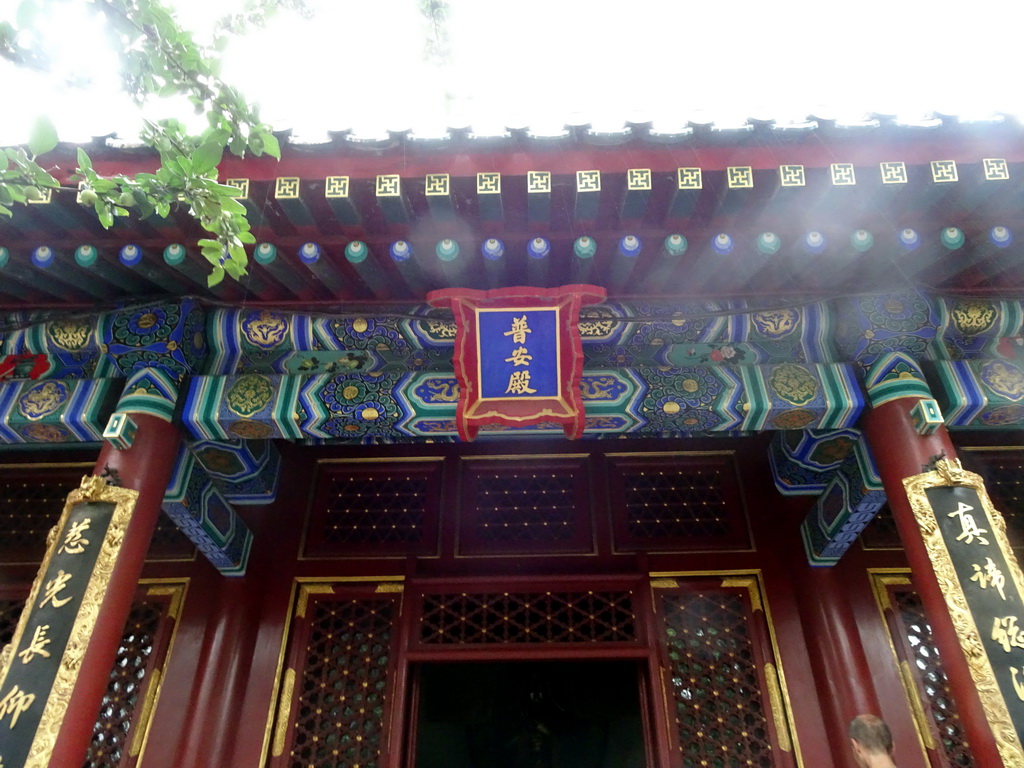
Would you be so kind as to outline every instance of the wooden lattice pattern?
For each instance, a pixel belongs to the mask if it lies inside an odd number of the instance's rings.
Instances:
[[[724,591],[664,594],[660,600],[668,648],[671,682],[670,696],[684,765],[729,768],[733,766],[753,766],[767,768],[774,765],[765,705],[756,663],[754,645],[743,596]]]
[[[89,473],[89,467],[55,467],[34,470],[5,469],[0,474],[0,557],[6,563],[33,563],[41,561],[45,553],[45,541],[50,528],[56,524],[64,507],[67,495],[79,486],[82,476]],[[159,515],[148,554],[149,559],[186,559],[194,555],[194,546],[167,516]]]
[[[650,539],[669,538],[717,538],[729,534],[731,520],[726,500],[722,492],[723,480],[721,467],[683,467],[675,471],[667,469],[643,470],[623,473],[625,500],[629,534],[634,537]]]
[[[72,470],[56,469],[43,474],[6,470],[0,474],[0,551],[5,562],[40,562],[45,552],[45,542],[48,531],[57,521],[64,506],[68,493],[78,487],[82,476],[88,470],[78,469]]]
[[[861,540],[864,547],[868,549],[902,549],[902,544],[896,524],[889,505],[885,504],[868,524],[861,535]]]
[[[420,639],[422,643],[433,645],[462,645],[508,643],[521,644],[619,642],[631,642],[637,639],[632,591],[580,591],[576,592],[476,593],[430,594],[424,596]]]
[[[937,650],[934,644],[930,626],[926,618],[920,597],[908,588],[893,591],[898,618],[913,656],[909,661],[911,668],[918,678],[926,698],[925,705],[937,729],[940,747],[950,765],[965,768],[973,767],[975,763]]]
[[[481,539],[489,541],[561,541],[572,537],[575,513],[574,482],[572,475],[543,472],[514,474],[508,473],[484,474],[478,477],[475,503],[477,511],[477,532]]]
[[[147,554],[147,560],[177,560],[190,559],[195,556],[195,547],[171,518],[164,514],[159,514]]]
[[[0,648],[8,644],[12,641],[21,613],[25,603],[25,599],[0,599]]]
[[[103,699],[85,764],[85,768],[115,768],[120,765],[127,754],[129,745],[134,735],[133,722],[144,681],[151,668],[152,657],[161,622],[166,614],[166,603],[161,601],[136,600],[132,607],[109,679],[108,687]]]
[[[334,475],[331,479],[330,499],[325,514],[318,523],[323,528],[321,538],[325,545],[346,547],[354,545],[365,545],[419,542],[422,536],[428,496],[428,481],[426,477],[399,473],[366,475],[354,473]]]
[[[299,693],[295,709],[289,765],[293,768],[334,765],[370,768],[376,766],[381,752],[395,604],[386,600],[364,599],[316,600],[311,621],[304,661],[296,687]]]
[[[986,488],[994,507],[1002,514],[1006,523],[1008,539],[1015,548],[1024,545],[1024,464],[1024,452],[1017,451],[1005,453],[979,453],[964,452],[970,458],[965,462],[966,466],[984,477]]]

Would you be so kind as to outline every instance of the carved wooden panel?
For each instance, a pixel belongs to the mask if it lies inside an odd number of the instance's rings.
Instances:
[[[117,653],[94,729],[84,768],[134,768],[138,763],[169,649],[186,587],[181,581],[141,586],[136,594]],[[0,601],[0,647],[10,642],[25,602],[24,597],[2,597]]]
[[[442,467],[441,462],[405,462],[399,461],[370,465],[359,462],[344,462],[325,464],[320,467],[308,520],[303,556],[313,558],[381,555],[429,554],[436,550]]]
[[[426,645],[559,644],[565,643],[633,642],[637,640],[637,618],[634,611],[634,594],[631,590],[510,591],[426,593],[422,597],[419,643]]]
[[[165,662],[183,592],[181,584],[140,588],[132,607],[109,679],[107,691],[104,695],[85,764],[85,768],[130,768],[138,762],[158,689],[162,668]]]
[[[794,765],[784,708],[770,648],[766,645],[764,619],[755,582],[746,587],[696,579],[680,580],[671,586],[655,588],[656,607],[661,625],[667,664],[665,687],[675,746],[683,766],[756,766],[763,768]]]
[[[0,560],[5,564],[40,562],[45,554],[46,537],[51,527],[56,524],[68,494],[79,486],[82,476],[92,473],[93,463],[89,462],[50,466],[28,465],[7,465],[0,469]],[[179,560],[194,558],[195,548],[171,520],[160,514],[147,559],[152,560]]]
[[[290,640],[287,669],[279,703],[270,765],[304,768],[311,766],[357,766],[368,768],[378,767],[386,741],[386,726],[396,639],[395,622],[399,614],[400,598],[396,593],[375,593],[372,587],[348,587],[341,585],[302,585]]]
[[[459,530],[459,553],[465,555],[589,553],[594,547],[589,485],[589,464],[582,458],[537,456],[526,459],[478,460],[464,462],[461,466],[461,484]]]
[[[653,456],[649,457],[620,455],[609,457],[613,526],[616,551],[637,551],[750,550],[752,545],[735,457],[731,454],[703,456]]]
[[[893,640],[898,657],[913,677],[916,684],[917,695],[921,697],[925,716],[930,722],[919,724],[920,728],[927,728],[926,741],[930,738],[934,743],[925,745],[935,749],[943,765],[958,768],[970,768],[976,765],[937,649],[934,644],[931,630],[920,598],[910,585],[890,585],[888,589],[893,608],[893,623],[898,636]]]

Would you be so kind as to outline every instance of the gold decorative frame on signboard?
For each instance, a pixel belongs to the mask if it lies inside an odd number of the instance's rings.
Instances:
[[[935,465],[935,470],[902,479],[904,486],[930,560],[944,596],[947,607],[1001,757],[1006,766],[1024,766],[1024,750],[995,677],[994,671],[981,641],[981,636],[968,606],[966,596],[956,574],[952,558],[939,530],[938,523],[926,493],[930,488],[964,486],[975,490],[991,523],[996,542],[1006,561],[1019,594],[1024,595],[1024,577],[1009,542],[1003,517],[994,509],[981,476],[963,469],[958,460],[939,459]]]
[[[58,532],[63,530],[75,505],[85,502],[112,502],[115,507],[86,588],[55,678],[47,698],[24,768],[47,768],[71,699],[90,637],[97,623],[100,607],[112,574],[138,495],[138,490],[109,486],[105,479],[97,476],[85,476],[79,488],[69,493],[58,524],[48,533],[46,554],[31,587],[26,608],[22,613],[10,645],[5,648],[0,661],[0,687],[6,679],[13,659],[13,649],[18,648],[32,614],[30,607],[35,605],[45,576],[58,546]]]

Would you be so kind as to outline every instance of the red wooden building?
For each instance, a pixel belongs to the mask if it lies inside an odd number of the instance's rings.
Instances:
[[[945,575],[919,529],[902,483],[942,454],[981,474],[1014,543],[1021,539],[1023,273],[1014,234],[1022,225],[1024,144],[1017,124],[943,122],[911,129],[881,119],[860,125],[751,123],[734,132],[692,125],[666,135],[640,123],[609,134],[574,125],[555,137],[516,131],[487,140],[456,131],[434,140],[401,133],[368,143],[343,134],[322,145],[284,146],[283,161],[225,159],[219,175],[238,187],[259,239],[246,280],[207,290],[205,264],[191,247],[200,234],[185,212],[103,229],[63,190],[0,224],[0,303],[3,307],[0,456],[0,626],[9,642],[66,495],[95,469],[140,492],[72,684],[42,716],[54,751],[50,766],[88,766],[300,767],[853,766],[844,727],[853,714],[875,711],[892,725],[900,767],[1024,765],[1017,732],[993,727],[992,692],[979,684],[940,588]],[[456,332],[450,309],[427,305],[427,292],[443,289],[551,288],[578,283],[606,289],[606,301],[581,308],[583,437],[567,441],[559,424],[485,425],[472,443],[457,437]],[[149,156],[93,146],[101,171],[147,167]],[[15,733],[13,700],[0,699],[0,735]]]

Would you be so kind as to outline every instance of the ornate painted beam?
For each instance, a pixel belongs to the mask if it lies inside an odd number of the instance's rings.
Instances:
[[[268,504],[274,501],[277,492],[281,462],[281,456],[273,442],[265,440],[236,440],[231,442],[223,441],[197,441],[190,446],[192,452],[206,471],[216,482],[228,502],[240,505]]]
[[[851,367],[842,365],[784,363],[772,366],[737,366],[713,365],[608,369],[584,372],[582,386],[587,418],[585,433],[642,436],[686,435],[701,432],[753,431],[802,428],[839,429],[853,424],[864,404]],[[182,410],[182,420],[194,437],[201,440],[264,439],[268,438],[391,441],[441,437],[455,439],[458,386],[454,373],[405,373],[386,369],[380,372],[282,376],[252,373],[235,376],[199,376],[192,379]],[[556,429],[555,425],[543,424],[521,430],[544,434]]]
[[[164,497],[163,510],[221,573],[228,576],[244,576],[252,543],[252,533],[237,514],[188,445],[184,444],[179,449],[178,458]]]
[[[839,560],[886,502],[886,495],[866,442],[861,435],[847,457],[840,464],[812,510],[801,526],[801,535],[811,565],[831,565]]]

